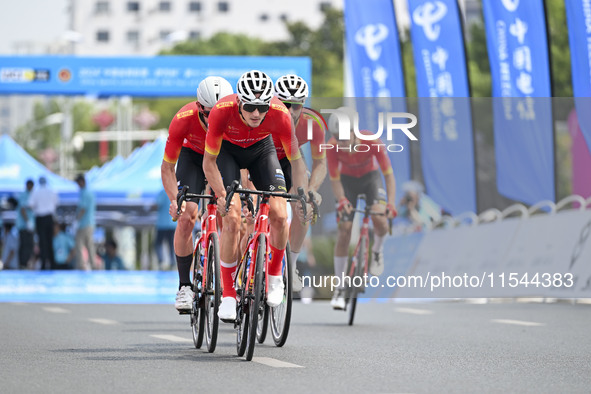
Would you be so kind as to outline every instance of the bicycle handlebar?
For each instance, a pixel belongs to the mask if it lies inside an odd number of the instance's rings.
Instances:
[[[188,192],[190,186],[184,185],[179,187],[179,191],[177,195],[177,215],[181,215],[181,207],[183,202],[186,201],[196,199],[210,199],[211,202],[215,203],[216,199],[215,195],[197,194]]]
[[[240,183],[236,180],[234,180],[231,185],[227,187],[226,203],[225,208],[226,212],[230,211],[229,210],[230,204],[235,193],[242,193],[246,195],[254,194],[255,195],[261,195],[268,198],[272,196],[275,197],[285,198],[289,201],[300,201],[303,209],[304,217],[307,215],[306,198],[303,188],[298,187],[298,194],[296,195],[283,192],[260,191],[256,190],[240,188]],[[249,204],[249,209],[251,207]]]

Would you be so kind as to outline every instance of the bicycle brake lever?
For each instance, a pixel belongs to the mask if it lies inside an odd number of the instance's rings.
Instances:
[[[181,215],[181,210],[182,202],[186,201],[186,194],[190,186],[184,185],[178,188],[179,191],[177,195],[177,215]],[[178,219],[173,219],[174,222],[178,221],[176,220]]]
[[[313,191],[309,191],[308,194],[309,198],[309,202],[312,204],[313,210],[313,215],[312,219],[311,224],[315,224],[317,221],[320,215],[319,214],[319,208],[318,204],[315,199]]]
[[[229,207],[234,195],[240,184],[238,180],[234,180],[231,185],[229,185],[226,189],[227,192],[226,199],[225,211],[227,212],[229,211]]]

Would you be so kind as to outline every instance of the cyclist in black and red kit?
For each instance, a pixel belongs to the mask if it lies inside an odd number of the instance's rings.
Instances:
[[[201,193],[205,186],[205,178],[202,167],[203,155],[210,111],[218,100],[233,93],[231,85],[224,78],[211,76],[201,82],[197,90],[197,100],[184,105],[175,115],[170,124],[168,137],[161,167],[161,174],[163,185],[170,202],[169,212],[173,219],[178,221],[174,237],[174,247],[179,275],[179,290],[176,297],[175,306],[180,313],[190,313],[192,307],[193,293],[190,272],[192,260],[193,246],[192,233],[198,213],[198,207],[196,202],[186,202],[181,208],[181,215],[177,215],[177,194],[179,185],[187,185],[192,193]]]
[[[396,217],[395,201],[396,185],[391,163],[383,144],[379,139],[373,141],[368,151],[355,151],[354,146],[362,141],[352,133],[352,140],[338,140],[338,116],[334,113],[329,119],[329,129],[333,136],[326,144],[335,148],[327,150],[327,160],[332,189],[337,201],[338,234],[334,252],[334,268],[336,277],[343,277],[347,266],[349,249],[354,212],[353,208],[359,194],[366,194],[366,204],[371,205],[372,211],[386,213],[387,217],[379,215],[372,215],[372,221],[374,225],[374,241],[372,249],[372,257],[369,270],[372,275],[378,276],[384,271],[383,246],[384,239],[388,230],[387,218],[392,218]],[[338,288],[335,292],[331,301],[331,306],[335,309],[345,309],[345,302],[343,289]],[[347,115],[352,127],[356,112],[348,107],[342,107],[337,110]],[[386,185],[385,190],[378,169],[382,172]]]
[[[236,319],[236,293],[233,284],[239,252],[238,243],[241,220],[240,197],[235,195],[229,213],[225,212],[226,187],[236,180],[240,180],[240,169],[248,169],[252,181],[257,190],[280,191],[287,191],[284,178],[271,135],[275,136],[279,139],[294,170],[294,185],[306,188],[305,165],[298,149],[297,140],[293,134],[291,118],[285,105],[279,100],[273,97],[273,84],[270,78],[261,71],[253,70],[242,75],[237,83],[236,94],[227,97],[216,104],[209,117],[209,128],[206,140],[203,168],[209,184],[220,200],[218,206],[223,217],[220,260],[223,288],[222,302],[218,314],[222,320],[228,321]],[[288,236],[286,199],[271,197],[270,202],[270,248],[272,255],[269,267],[267,304],[273,308],[283,301],[284,286],[281,274],[282,262]]]
[[[293,120],[296,139],[297,138],[299,147],[310,141],[312,162],[312,167],[308,184],[309,191],[313,191],[316,202],[320,205],[322,200],[318,191],[326,176],[326,154],[320,147],[325,141],[326,122],[318,112],[303,106],[309,94],[308,86],[304,79],[294,74],[288,74],[277,79],[275,86],[275,94],[287,107]],[[290,233],[289,237],[291,250],[292,272],[292,291],[302,291],[302,283],[296,268],[296,263],[306,236],[309,222],[303,223],[299,220],[292,220],[290,227]],[[285,176],[288,191],[291,187],[292,168],[279,140],[275,138],[274,141],[280,163]],[[310,140],[308,134],[308,124],[310,120],[312,134]]]

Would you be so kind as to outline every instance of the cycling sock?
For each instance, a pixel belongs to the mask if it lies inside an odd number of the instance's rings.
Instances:
[[[285,249],[278,249],[271,245],[270,244],[270,249],[272,254],[271,256],[271,260],[269,264],[269,270],[268,275],[276,276],[280,276],[282,272],[282,262],[284,254]]]
[[[343,278],[345,275],[346,266],[348,261],[348,257],[346,256],[339,257],[335,256],[334,259],[334,266],[335,276],[340,277],[338,278]]]
[[[300,252],[296,252],[292,251],[290,253],[290,258],[292,265],[292,267],[296,267],[298,257],[299,257]]]
[[[222,293],[222,297],[236,297],[236,291],[234,287],[234,278],[235,280],[237,262],[230,263],[226,263],[220,260],[221,274],[223,290]]]
[[[385,235],[380,236],[374,234],[374,243],[372,249],[373,252],[382,252],[383,244],[385,239]]]
[[[179,289],[183,286],[188,286],[192,287],[192,284],[190,276],[191,267],[193,256],[191,253],[190,255],[181,257],[181,256],[176,255],[176,259],[179,276],[179,284],[180,282]]]

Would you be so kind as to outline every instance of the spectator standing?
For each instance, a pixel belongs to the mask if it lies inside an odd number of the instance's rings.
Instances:
[[[75,239],[76,245],[76,263],[78,269],[90,270],[97,269],[95,257],[96,251],[93,237],[95,225],[95,215],[96,207],[95,198],[93,194],[87,187],[84,175],[80,173],[75,180],[80,189],[79,199],[76,218],[77,222],[77,227]],[[83,250],[84,246],[88,252],[88,262],[83,258]]]
[[[30,206],[33,211],[35,218],[35,223],[39,246],[41,265],[41,270],[48,270],[53,268],[54,264],[53,239],[54,229],[54,217],[56,212],[58,201],[58,195],[47,184],[47,179],[42,175],[38,180],[38,185],[32,192],[29,201]]]
[[[19,253],[19,242],[18,235],[12,223],[4,223],[3,227],[2,244],[2,251],[1,260],[3,263],[3,269],[19,269],[18,251]]]
[[[26,190],[22,193],[20,195],[18,199],[16,224],[19,234],[19,268],[23,269],[27,268],[29,261],[33,255],[34,247],[34,228],[35,230],[34,215],[30,205],[29,200],[34,186],[34,182],[31,178],[26,181]]]
[[[73,269],[75,260],[75,242],[74,237],[66,232],[66,223],[55,223],[54,228],[53,246],[54,254],[54,264],[51,269],[58,269],[62,270],[67,269]]]
[[[157,216],[156,225],[156,237],[154,245],[158,260],[159,268],[162,269],[164,260],[164,256],[163,245],[166,244],[168,248],[169,254],[168,260],[169,260],[171,268],[176,262],[174,250],[174,239],[176,227],[176,222],[172,221],[169,211],[170,201],[165,189],[163,188],[158,195],[156,199]]]

